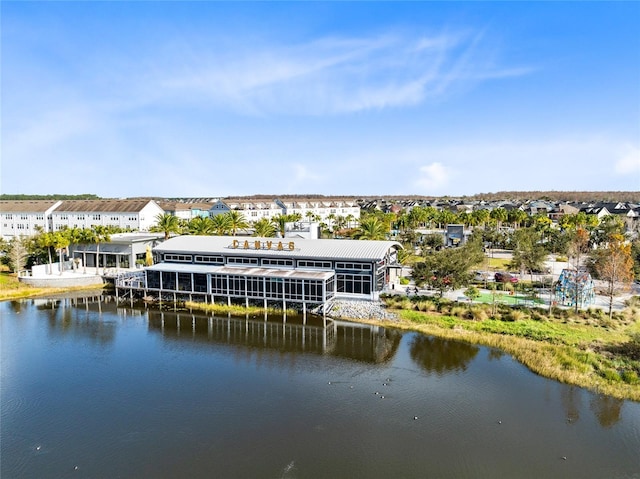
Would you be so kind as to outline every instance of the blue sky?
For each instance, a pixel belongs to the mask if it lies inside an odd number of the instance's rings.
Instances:
[[[105,197],[157,196],[188,197],[264,194],[387,195],[469,195],[483,192],[537,190],[638,191],[640,180],[640,2],[160,2],[29,2],[1,1],[1,192],[8,194],[92,193]]]

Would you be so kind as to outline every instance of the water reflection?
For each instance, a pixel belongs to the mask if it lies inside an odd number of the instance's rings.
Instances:
[[[612,397],[600,395],[592,396],[590,403],[590,408],[598,420],[600,425],[605,428],[609,428],[616,424],[620,421],[622,408],[624,404],[624,401]]]
[[[419,335],[415,335],[412,340],[410,346],[410,356],[420,367],[428,372],[434,372],[439,375],[449,372],[456,372],[466,370],[468,364],[475,358],[479,351],[479,347],[461,342]]]
[[[580,418],[580,412],[582,408],[581,399],[581,390],[574,386],[569,385],[561,390],[561,401],[566,413],[567,421],[570,424],[575,424]]]
[[[497,350],[364,325],[330,321],[326,331],[320,318],[222,318],[187,312],[121,308],[107,298],[58,298],[25,302],[20,306],[0,302],[0,373],[3,389],[0,419],[0,477],[58,478],[65,477],[103,477],[204,478],[263,477],[472,478],[517,477],[639,478],[640,464],[640,404],[613,399],[539,377]],[[385,400],[374,393],[384,385]]]
[[[270,317],[266,319],[251,317],[221,317],[202,315],[186,312],[160,311],[148,310],[149,329],[162,334],[166,340],[185,340],[240,345],[245,347],[275,349],[285,352],[303,352],[319,354],[328,354],[371,363],[379,363],[389,360],[396,352],[402,336],[400,332],[377,326],[359,324],[330,320],[325,323],[322,318],[309,317],[304,320],[299,317],[287,317],[286,321],[281,317]]]
[[[100,345],[107,345],[113,343],[118,325],[112,321],[102,321],[102,313],[104,309],[115,311],[116,305],[109,296],[93,292],[81,292],[77,294],[31,300],[33,305],[47,318],[48,332],[51,338],[62,337],[69,337],[87,339],[92,343]]]

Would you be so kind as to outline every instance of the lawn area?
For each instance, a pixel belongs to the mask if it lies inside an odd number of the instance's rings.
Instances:
[[[7,290],[16,290],[22,288],[26,287],[19,282],[17,277],[11,274],[4,272],[0,272],[0,292]]]
[[[514,295],[510,295],[505,292],[496,292],[495,297],[495,302],[497,303],[510,305],[523,304],[528,304],[532,303],[537,304],[544,304],[544,301],[538,298],[531,298],[520,294]],[[491,293],[486,293],[482,292],[476,300],[478,302],[490,304],[494,302],[494,295]]]
[[[616,312],[611,320],[602,310],[588,309],[576,313],[571,310],[526,307],[512,308],[505,303],[487,304],[462,304],[438,298],[390,296],[384,299],[388,308],[398,311],[399,319],[387,326],[413,330],[447,339],[452,339],[499,348],[510,354],[537,374],[566,383],[576,385],[616,397],[640,402],[640,297],[630,300],[625,310]],[[507,301],[515,302],[516,298],[507,294],[503,298]],[[492,301],[492,293],[485,293],[484,300]]]
[[[498,258],[488,258],[488,266],[489,270],[494,271],[507,271],[509,270],[508,266],[510,262],[510,259]]]
[[[5,272],[0,272],[0,301],[5,300],[21,299],[48,294],[70,291],[93,289],[100,289],[103,287],[94,285],[89,286],[62,288],[40,288],[34,287],[21,283],[15,275]]]

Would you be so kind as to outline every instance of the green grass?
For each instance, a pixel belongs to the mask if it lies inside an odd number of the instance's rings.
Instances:
[[[590,310],[580,311],[577,315],[573,311],[554,308],[550,317],[547,309],[487,305],[487,304],[462,305],[444,300],[430,300],[387,297],[386,301],[389,308],[397,310],[400,320],[387,325],[419,331],[431,335],[499,348],[510,354],[533,371],[545,377],[587,388],[619,398],[640,401],[640,317],[638,313],[639,297],[629,304],[623,312],[616,313],[612,322],[600,311]]]
[[[220,314],[230,314],[234,316],[243,316],[247,314],[252,315],[261,315],[265,313],[270,314],[276,314],[280,315],[284,312],[280,309],[251,306],[247,307],[243,305],[234,304],[230,305],[224,304],[209,304],[198,302],[188,301],[184,303],[185,308],[192,310],[197,310]],[[293,315],[297,314],[297,312],[291,309],[287,309],[286,314]]]
[[[508,271],[508,266],[511,260],[502,258],[488,258],[488,263],[489,269],[493,271]]]
[[[102,285],[96,285],[76,287],[60,288],[47,288],[33,287],[20,282],[15,275],[4,272],[0,272],[0,301],[7,300],[21,299],[55,293],[59,293],[63,292],[93,289],[102,289]]]
[[[544,301],[538,298],[530,298],[526,296],[518,294],[516,295],[509,295],[507,292],[497,291],[495,295],[495,302],[505,304],[511,305],[528,303],[532,302],[536,304],[544,304]],[[478,302],[490,304],[494,302],[494,297],[492,293],[481,293],[479,297],[475,300]]]

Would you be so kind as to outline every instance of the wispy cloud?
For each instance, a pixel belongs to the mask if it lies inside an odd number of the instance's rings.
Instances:
[[[420,189],[420,192],[438,192],[444,190],[448,185],[451,175],[451,169],[439,162],[435,162],[428,165],[422,166],[419,169],[419,178],[415,181],[415,186]]]
[[[149,71],[140,71],[140,80],[144,79],[149,99],[156,101],[187,101],[205,106],[217,105],[238,112],[257,115],[280,114],[311,115],[340,114],[387,108],[412,106],[447,93],[458,84],[468,85],[494,78],[528,74],[531,68],[518,66],[501,66],[495,59],[499,54],[484,41],[484,35],[457,32],[424,37],[392,34],[354,38],[328,37],[293,45],[281,45],[268,40],[248,48],[237,48],[232,52],[211,51],[187,43],[178,48],[167,48],[168,57],[157,63],[149,57]]]
[[[442,185],[446,186],[445,190],[454,194],[465,194],[471,192],[537,189],[542,190],[556,189],[561,190],[573,189],[596,190],[610,188],[612,183],[618,184],[620,189],[637,189],[640,178],[640,148],[627,145],[623,147],[618,139],[595,135],[591,136],[556,138],[522,138],[499,142],[486,142],[470,141],[462,145],[450,146],[426,146],[413,152],[411,160],[419,175],[414,184],[425,191],[439,190]],[[438,161],[422,167],[420,158],[437,158]],[[626,152],[620,157],[620,151]]]
[[[640,186],[640,148],[629,145],[624,148],[624,152],[619,159],[615,162],[614,172],[619,175],[636,174],[639,182],[639,188]]]

